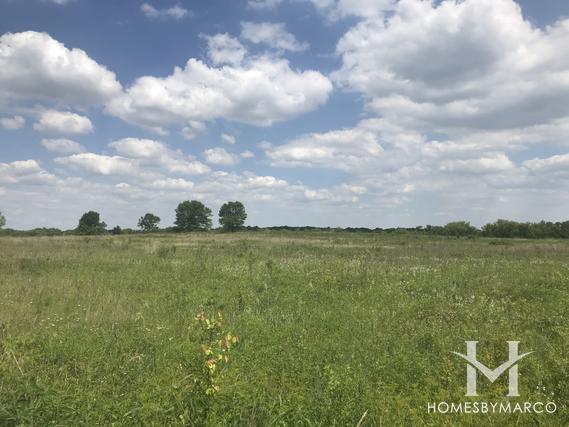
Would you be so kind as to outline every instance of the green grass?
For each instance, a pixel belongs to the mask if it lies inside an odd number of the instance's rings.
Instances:
[[[569,243],[558,241],[522,241],[437,238],[414,235],[261,232],[255,233],[96,237],[0,238],[0,426],[136,426],[140,425],[277,426],[355,426],[366,411],[363,426],[569,426],[566,403],[569,396]],[[520,351],[536,351],[520,364],[520,398],[511,401],[556,401],[559,411],[553,415],[427,415],[427,402],[476,400],[507,401],[507,374],[491,385],[479,376],[479,399],[465,399],[465,364],[450,351],[466,352],[464,340],[480,340],[478,358],[493,369],[507,359],[507,340],[521,340]],[[199,348],[205,339],[193,319],[200,310],[212,316],[220,309],[225,316],[225,329],[241,337],[238,346],[231,350],[230,361],[218,376],[219,393],[204,395],[204,357]]]

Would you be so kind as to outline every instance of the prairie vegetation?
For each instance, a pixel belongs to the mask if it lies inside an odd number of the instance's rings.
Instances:
[[[569,242],[552,240],[459,239],[434,236],[335,232],[274,232],[207,233],[104,236],[0,237],[0,425],[117,426],[148,425],[327,426],[377,426],[569,425],[566,403],[568,399],[569,333]],[[450,352],[465,352],[465,340],[479,340],[479,359],[492,369],[507,360],[507,340],[520,340],[520,352],[536,351],[520,364],[520,398],[511,401],[555,401],[559,409],[554,415],[428,415],[428,402],[465,400],[465,363]],[[507,401],[507,374],[493,384],[479,378],[479,392],[484,400]]]

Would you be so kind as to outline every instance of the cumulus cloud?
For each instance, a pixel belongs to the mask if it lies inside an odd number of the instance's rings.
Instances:
[[[366,190],[364,187],[344,184],[330,188],[314,189],[303,187],[302,198],[310,202],[317,202],[322,203],[324,202],[334,204],[344,204],[353,205],[359,203],[361,195],[365,194]]]
[[[280,166],[291,166],[320,167],[338,169],[348,171],[358,170],[371,162],[376,161],[381,156],[383,149],[378,141],[378,134],[372,128],[373,121],[363,121],[356,128],[339,130],[322,133],[307,134],[282,145],[276,146],[269,144],[263,144],[264,152],[274,164]]]
[[[75,154],[82,153],[88,151],[82,145],[74,141],[67,139],[42,139],[41,144],[44,148],[51,152],[59,154]]]
[[[137,165],[133,160],[119,156],[110,156],[91,153],[81,153],[65,157],[60,157],[55,159],[55,163],[72,169],[84,171],[90,173],[102,175],[135,175],[138,171]]]
[[[305,190],[304,191],[304,196],[309,200],[327,200],[331,198],[332,198],[333,194],[330,190],[326,189],[316,190],[307,189]]]
[[[225,64],[234,65],[239,65],[246,56],[247,52],[243,45],[238,40],[227,33],[219,34],[211,36],[203,36],[207,41],[208,46],[207,53],[209,60],[215,65],[221,65]]]
[[[199,60],[190,59],[184,68],[176,68],[173,74],[165,78],[147,76],[139,78],[126,92],[112,100],[108,105],[108,111],[112,114],[134,124],[149,128],[160,129],[175,124],[185,124],[189,121],[206,121],[221,118],[233,121],[262,126],[269,126],[276,122],[283,121],[314,110],[326,102],[332,90],[332,83],[318,71],[298,71],[291,69],[286,59],[263,56],[245,59],[242,65],[226,65],[220,68],[211,67]]]
[[[257,23],[251,22],[241,22],[241,37],[255,44],[265,44],[272,48],[286,51],[299,52],[308,49],[309,44],[305,42],[299,42],[294,35],[286,31],[285,24],[281,23],[261,22]]]
[[[299,192],[304,190],[304,187],[291,186],[287,181],[270,175],[257,175],[251,172],[245,172],[241,174],[218,171],[211,174],[208,179],[196,184],[194,188],[194,194],[200,194],[204,199],[219,203],[222,203],[227,200],[227,194],[231,194],[235,198],[246,201],[252,201],[257,200],[262,201],[277,200],[280,196],[280,200],[289,199]]]
[[[16,161],[9,163],[0,163],[0,185],[10,185],[10,186],[18,184],[25,185],[52,185],[56,181],[56,177],[44,170],[36,160],[26,160],[22,161]]]
[[[57,134],[84,134],[92,132],[94,128],[89,118],[70,112],[62,112],[54,110],[49,110],[42,113],[38,122],[34,124],[34,129],[39,132]]]
[[[561,21],[542,30],[534,27],[524,19],[520,6],[511,0],[484,0],[448,1],[438,4],[416,0],[401,0],[388,20],[366,19],[347,32],[337,45],[337,52],[342,55],[343,67],[333,75],[338,82],[366,96],[372,110],[389,119],[425,129],[442,128],[499,129],[534,125],[569,115],[569,60],[559,54],[569,37],[569,21]]]
[[[240,156],[245,159],[246,159],[255,157],[255,155],[252,151],[248,150],[246,150],[242,152],[241,151]]]
[[[151,19],[172,20],[180,20],[187,17],[191,16],[191,13],[186,9],[178,4],[174,6],[167,8],[162,9],[158,9],[148,3],[143,3],[141,6],[141,10],[146,17]]]
[[[166,190],[187,191],[194,189],[194,183],[190,181],[180,178],[175,179],[171,178],[166,178],[168,179],[163,179],[154,181],[151,185],[151,187],[162,190]]]
[[[20,33],[8,33],[0,36],[0,104],[12,104],[28,100],[78,106],[88,106],[103,103],[120,93],[121,85],[117,80],[115,74],[93,60],[82,49],[69,49],[46,33],[29,31]]]
[[[288,181],[281,179],[271,176],[259,176],[249,172],[245,172],[244,175],[246,186],[252,188],[281,188],[289,186]]]
[[[147,139],[130,138],[120,139],[109,144],[109,146],[115,149],[119,154],[127,157],[147,159],[158,158],[164,155],[168,155],[169,149],[166,145],[161,142]]]
[[[70,170],[95,175],[112,176],[116,175],[136,177],[139,181],[150,182],[181,175],[199,175],[206,174],[211,170],[208,166],[198,161],[191,156],[186,155],[179,150],[174,150],[162,142],[146,139],[126,138],[112,142],[108,145],[115,150],[118,155],[110,155],[85,152],[55,159],[55,163]]]
[[[440,167],[442,171],[445,171],[462,173],[485,174],[495,172],[501,172],[514,169],[515,165],[504,153],[500,153],[491,157],[484,157],[475,159],[457,160],[447,160],[443,161]]]
[[[182,129],[181,133],[184,138],[188,140],[191,140],[203,134],[207,131],[207,126],[201,122],[192,120]]]
[[[0,118],[0,126],[5,129],[8,130],[16,130],[20,129],[24,127],[26,123],[25,118],[19,115],[16,115],[12,117],[4,117]]]
[[[193,157],[185,155],[181,150],[174,150],[162,142],[153,140],[132,138],[127,138],[112,142],[109,146],[115,149],[118,154],[132,159],[136,159],[141,166],[154,168],[158,171],[163,170],[169,173],[188,175],[196,175],[208,173],[210,170],[208,166],[196,160]]]
[[[523,167],[527,169],[532,172],[539,172],[543,173],[559,171],[569,171],[569,154],[559,154],[561,155],[556,155],[546,158],[536,158],[529,160],[523,161]]]
[[[224,165],[228,166],[237,164],[239,161],[239,157],[232,154],[228,152],[223,148],[211,148],[213,149],[208,149],[204,151],[204,156],[207,162],[213,165]]]

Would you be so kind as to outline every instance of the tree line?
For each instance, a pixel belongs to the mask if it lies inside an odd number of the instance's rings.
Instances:
[[[197,200],[180,202],[175,211],[175,226],[164,231],[178,231],[182,232],[201,231],[206,231],[212,228],[212,211],[201,202]],[[223,230],[228,231],[236,231],[243,228],[247,215],[244,205],[240,201],[224,202],[219,211],[219,222]],[[105,222],[101,221],[99,213],[94,211],[89,211],[80,218],[77,229],[77,234],[84,235],[95,235],[107,233],[107,227]],[[161,220],[158,216],[152,213],[147,213],[139,218],[137,225],[142,232],[155,232],[160,230],[159,225]],[[122,234],[123,230],[118,226],[110,230],[111,234]]]
[[[559,222],[542,221],[538,222],[518,222],[510,220],[501,219],[478,228],[465,221],[455,221],[442,226],[435,226],[431,225],[408,228],[399,227],[393,228],[377,228],[355,227],[340,228],[303,226],[299,227],[289,226],[275,226],[271,227],[245,226],[247,215],[244,205],[238,201],[224,203],[218,212],[219,222],[223,231],[236,231],[240,230],[255,231],[269,230],[292,231],[331,231],[340,230],[349,232],[372,233],[397,233],[401,234],[412,233],[456,237],[485,237],[539,239],[544,238],[569,239],[569,221]],[[118,226],[108,230],[106,223],[102,221],[98,212],[90,211],[82,215],[76,228],[72,230],[63,231],[55,228],[39,228],[23,231],[7,229],[1,230],[6,224],[6,220],[0,210],[0,228],[2,234],[17,235],[52,235],[75,234],[81,235],[126,234],[141,232],[179,232],[206,231],[212,229],[212,211],[201,202],[196,200],[180,202],[175,211],[175,226],[160,229],[159,224],[161,219],[152,213],[147,213],[139,218],[138,223],[139,230],[123,229]]]
[[[175,226],[164,229],[159,229],[160,217],[152,213],[147,213],[140,217],[137,224],[140,232],[173,231],[183,232],[198,231],[206,231],[212,229],[212,211],[201,202],[196,200],[180,202],[175,211]],[[4,234],[52,235],[67,234],[87,235],[118,234],[139,232],[137,230],[123,229],[118,225],[108,231],[107,225],[101,218],[100,214],[95,211],[88,211],[80,217],[77,228],[65,232],[54,228],[38,228],[26,231],[4,230]],[[224,231],[236,231],[242,229],[247,218],[247,214],[243,203],[239,201],[231,201],[223,204],[219,211],[219,223]],[[5,218],[0,211],[0,230],[7,224]]]

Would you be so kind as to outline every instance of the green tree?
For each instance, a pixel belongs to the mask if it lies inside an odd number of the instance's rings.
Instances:
[[[202,203],[196,200],[186,201],[179,204],[176,210],[176,217],[175,224],[178,230],[185,231],[189,231],[206,230],[211,228],[212,223],[211,216],[213,212]]]
[[[476,234],[477,230],[476,228],[472,226],[469,222],[463,221],[457,221],[455,222],[450,222],[445,226],[443,231],[445,235],[452,236],[470,236]]]
[[[247,216],[244,205],[238,201],[224,203],[219,211],[219,222],[222,226],[224,230],[229,231],[235,231],[243,227]]]
[[[85,235],[95,235],[102,234],[106,233],[106,224],[100,220],[100,216],[98,212],[93,211],[89,211],[80,218],[78,226],[76,230],[78,234]]]
[[[4,227],[6,224],[6,220],[4,216],[0,210],[0,229]]]
[[[509,238],[518,237],[520,236],[520,225],[522,224],[510,220],[498,219],[496,222],[487,224],[482,227],[483,235],[491,237]],[[526,228],[525,232],[528,232],[528,227],[524,227]]]
[[[138,223],[138,227],[142,229],[145,232],[150,232],[158,230],[158,225],[160,221],[159,217],[151,213],[146,213],[144,216],[139,219]]]

